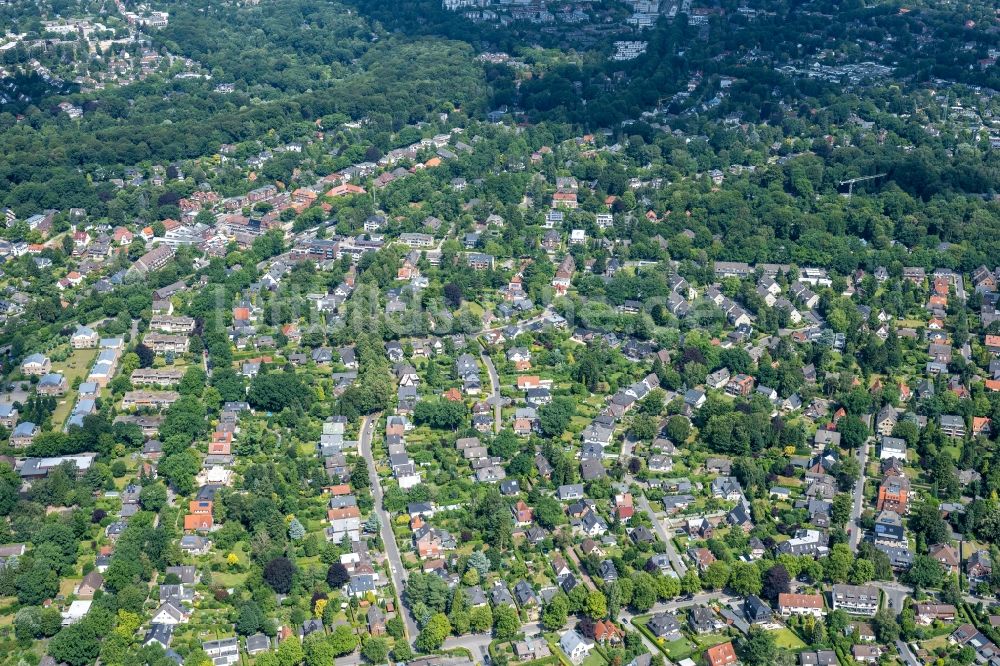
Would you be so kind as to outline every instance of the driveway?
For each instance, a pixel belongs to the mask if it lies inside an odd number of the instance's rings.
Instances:
[[[492,387],[492,399],[494,410],[494,434],[500,433],[502,417],[502,403],[500,391],[500,383],[498,374],[490,356],[486,353],[485,348],[481,348],[480,356],[487,369],[490,379]]]

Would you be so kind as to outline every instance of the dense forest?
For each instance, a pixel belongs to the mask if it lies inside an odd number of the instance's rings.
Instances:
[[[0,190],[5,204],[19,210],[78,207],[100,211],[101,188],[96,191],[84,174],[105,173],[145,162],[171,162],[213,154],[223,144],[264,137],[273,131],[288,137],[303,134],[315,120],[328,116],[345,120],[366,118],[378,128],[389,130],[424,119],[428,114],[460,106],[472,114],[483,109],[486,88],[469,47],[457,42],[396,38],[379,39],[339,4],[303,1],[246,10],[223,6],[209,16],[194,2],[171,7],[173,25],[158,36],[159,47],[178,55],[203,59],[218,77],[239,82],[237,93],[227,96],[215,92],[205,82],[156,77],[123,88],[106,90],[97,95],[73,97],[88,111],[78,123],[49,109],[31,108],[20,123],[12,114],[0,111]],[[248,49],[246,44],[256,36],[259,48]],[[331,50],[331,36],[343,46]],[[315,33],[313,42],[301,37]]]

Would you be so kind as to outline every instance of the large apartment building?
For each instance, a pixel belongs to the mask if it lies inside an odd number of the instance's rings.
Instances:
[[[833,586],[832,595],[832,605],[835,610],[841,609],[850,614],[872,616],[877,612],[880,604],[880,596],[879,589],[869,585],[859,586],[842,584]]]

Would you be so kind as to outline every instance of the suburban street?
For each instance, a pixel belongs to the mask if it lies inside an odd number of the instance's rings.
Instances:
[[[884,581],[872,581],[871,584],[884,592],[887,604],[890,609],[897,613],[902,610],[905,598],[912,593],[912,589],[899,583]]]
[[[644,494],[640,494],[635,500],[641,510],[645,512],[650,516],[656,532],[664,542],[666,547],[666,553],[675,571],[679,577],[683,577],[688,569],[677,552],[672,539],[672,535],[669,529],[665,528],[662,521],[657,514],[652,508]]]
[[[360,448],[368,466],[369,478],[374,501],[374,510],[379,519],[383,546],[389,561],[392,579],[399,601],[398,607],[405,624],[407,637],[412,641],[420,633],[408,607],[402,601],[404,586],[403,567],[400,555],[391,526],[390,517],[383,507],[383,493],[376,470],[376,466],[372,450],[372,439],[378,415],[371,415],[364,418],[359,436]]]
[[[492,639],[492,634],[488,632],[479,634],[467,634],[459,636],[449,636],[443,643],[442,649],[447,650],[462,649],[469,650],[473,663],[487,663],[488,647]],[[524,629],[526,635],[531,635],[526,626]]]
[[[473,663],[487,663],[488,647],[493,638],[491,632],[477,634],[468,634],[460,636],[448,636],[443,645],[443,649],[448,650],[462,648],[471,652]],[[526,637],[530,637],[542,634],[543,630],[539,622],[528,622],[521,626],[521,631]]]
[[[921,662],[917,660],[917,659],[908,646],[904,641],[897,639],[896,644],[900,654],[907,666],[921,666]]]
[[[721,591],[715,591],[713,592],[705,592],[694,595],[691,599],[685,599],[681,598],[668,602],[659,602],[653,605],[650,610],[639,615],[649,615],[664,612],[672,612],[693,606],[705,604],[720,599],[723,603],[727,603],[732,599]],[[623,609],[620,613],[619,617],[631,624],[635,614]]]
[[[491,398],[494,410],[494,422],[493,426],[495,434],[500,432],[502,420],[502,403],[500,391],[500,383],[498,374],[490,356],[487,354],[485,348],[481,347],[480,352],[481,358],[487,369],[491,383]]]
[[[444,641],[443,649],[448,650],[459,648],[467,649],[472,655],[473,661],[477,663],[486,663],[485,657],[488,653],[488,647],[492,639],[491,633],[469,634],[461,636],[451,636]],[[697,605],[705,604],[717,600],[727,603],[731,600],[723,591],[696,594],[692,599],[680,599],[669,602],[659,602],[642,616],[664,612],[671,612]],[[521,631],[527,637],[539,636],[544,632],[539,622],[530,622],[522,625]],[[635,615],[627,610],[622,609],[619,614],[619,620],[626,625],[631,625]],[[655,654],[657,648],[642,634],[644,644]],[[342,664],[339,659],[335,666],[354,666],[355,662],[345,660]]]
[[[912,595],[913,591],[911,587],[897,582],[887,581],[872,581],[870,584],[882,590],[886,597],[887,604],[889,608],[897,613],[902,610],[904,601],[906,597]],[[975,604],[984,601],[984,599],[971,594],[966,593],[961,596],[968,604]]]
[[[868,458],[868,454],[871,438],[868,438],[864,443],[858,453],[860,468],[860,474],[855,486],[853,494],[853,507],[849,524],[849,530],[850,536],[849,543],[852,551],[856,551],[860,540],[860,531],[859,522],[861,515],[864,496],[865,474]]]

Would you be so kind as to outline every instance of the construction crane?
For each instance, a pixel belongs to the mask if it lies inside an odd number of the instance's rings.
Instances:
[[[867,176],[858,177],[841,181],[838,182],[838,187],[841,186],[848,185],[849,190],[848,193],[849,200],[853,194],[853,185],[856,183],[881,178],[888,175],[885,173]]]

